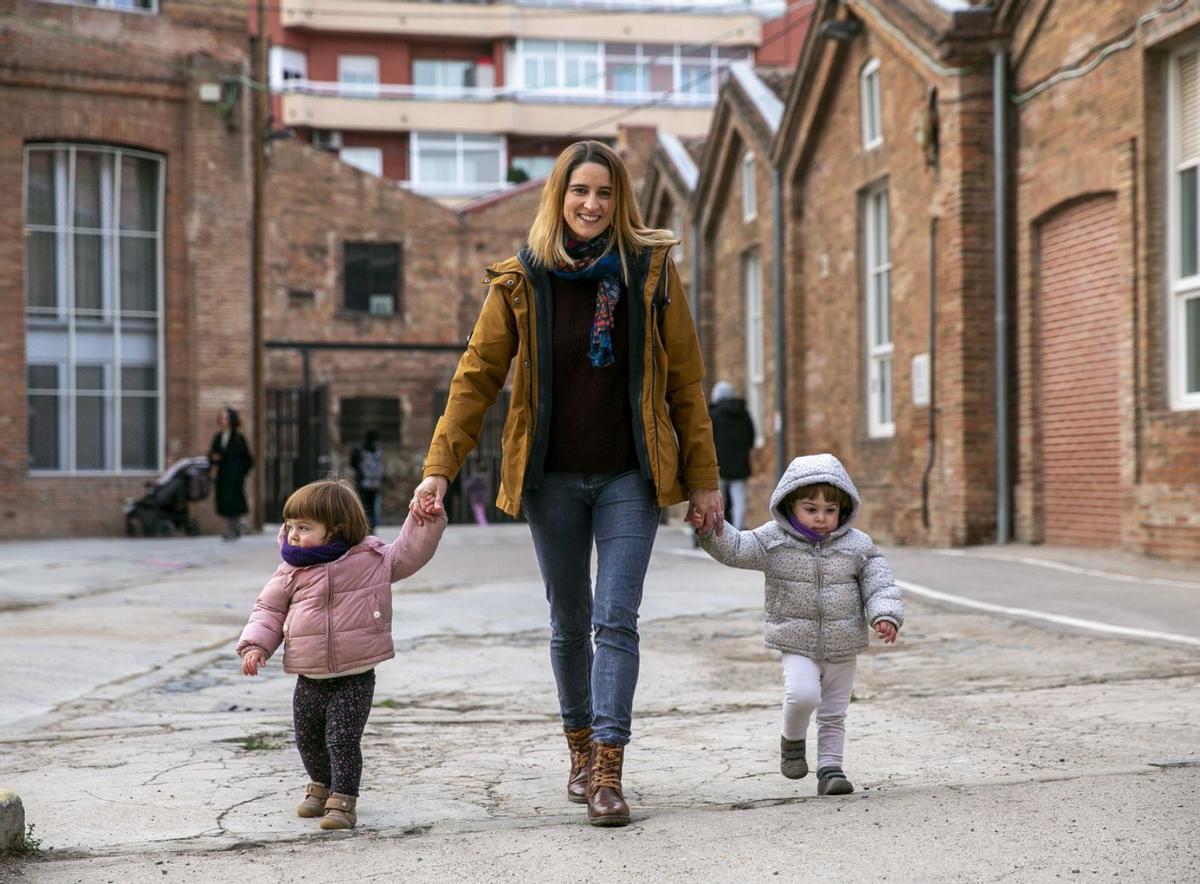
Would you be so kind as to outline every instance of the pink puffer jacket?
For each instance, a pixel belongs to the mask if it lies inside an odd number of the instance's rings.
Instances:
[[[446,524],[445,516],[421,526],[408,518],[396,540],[389,545],[370,535],[334,562],[298,568],[283,562],[262,590],[235,649],[240,656],[253,647],[270,657],[282,642],[284,646],[283,670],[290,674],[331,675],[377,664],[395,655],[391,631],[392,604],[391,584],[415,573],[432,558]]]

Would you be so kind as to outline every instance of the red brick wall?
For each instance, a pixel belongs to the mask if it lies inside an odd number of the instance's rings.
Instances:
[[[438,204],[413,194],[393,182],[357,171],[328,154],[297,143],[276,144],[269,165],[268,294],[265,305],[264,327],[266,340],[462,344],[474,318],[467,306],[475,293],[474,274],[465,273],[463,228],[458,215]],[[393,397],[401,400],[402,444],[385,448],[390,467],[384,502],[384,515],[399,519],[414,484],[433,428],[432,393],[448,384],[458,353],[333,350],[313,353],[310,366],[312,385],[327,385],[330,398],[329,430],[334,470],[348,475],[349,450],[362,440],[338,438],[339,401],[347,397]],[[343,245],[347,242],[398,242],[402,249],[402,287],[399,312],[391,317],[344,311]],[[300,358],[295,351],[267,350],[267,386],[274,388],[300,387]],[[312,292],[312,305],[299,305],[288,297],[293,289]]]
[[[13,207],[22,206],[23,145],[29,141],[95,142],[149,150],[165,157],[166,191],[164,211],[165,466],[178,457],[206,452],[219,408],[226,403],[243,410],[252,433],[249,377],[249,106],[244,99],[235,103],[228,121],[196,98],[198,83],[242,72],[247,59],[243,15],[204,9],[197,3],[167,3],[161,15],[149,16],[17,0],[2,0],[0,13],[12,12],[0,37],[0,103],[0,203]],[[10,321],[0,341],[0,525],[8,536],[90,535],[122,532],[122,498],[140,494],[147,476],[31,476],[28,471],[24,323]],[[23,214],[18,210],[0,213],[0,302],[10,318],[25,314]],[[197,506],[209,529],[216,526],[209,501]]]
[[[796,121],[813,120],[811,134],[803,145],[797,133],[784,133],[801,152],[784,155],[786,170],[789,440],[795,454],[831,451],[843,460],[863,495],[862,527],[887,542],[957,544],[990,540],[994,530],[994,422],[992,404],[992,256],[990,132],[990,84],[984,66],[976,73],[942,79],[886,34],[867,27],[862,37],[838,49],[826,44],[821,69],[829,73],[811,86],[814,104]],[[878,186],[887,187],[890,223],[893,438],[874,438],[868,433],[863,210],[863,194]],[[937,409],[936,440],[931,449],[929,408],[912,404],[911,358],[930,351],[930,282],[936,286],[937,336],[933,398]],[[862,146],[859,73],[870,58],[879,59],[884,144],[867,152]],[[923,121],[931,87],[937,89],[941,149],[936,167],[928,166],[912,135]],[[931,457],[928,529],[922,520],[922,479]],[[936,219],[937,277],[930,280],[930,251]]]

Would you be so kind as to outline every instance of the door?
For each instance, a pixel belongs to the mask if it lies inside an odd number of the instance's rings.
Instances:
[[[1120,369],[1122,280],[1129,278],[1122,271],[1115,197],[1097,197],[1064,209],[1043,225],[1040,236],[1041,375],[1040,380],[1042,441],[1044,537],[1046,543],[1079,546],[1113,546],[1123,528],[1123,495],[1120,455]]]
[[[284,502],[294,490],[328,473],[331,466],[327,424],[328,392],[326,387],[319,387],[306,392],[301,388],[267,389],[267,449],[264,461],[266,492],[264,522],[281,521]]]

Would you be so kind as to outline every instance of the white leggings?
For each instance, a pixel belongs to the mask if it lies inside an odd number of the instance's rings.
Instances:
[[[785,685],[785,696],[783,706],[782,735],[787,740],[805,740],[812,712],[817,711],[817,770],[842,767],[845,736],[845,717],[850,700],[856,663],[854,658],[847,661],[818,663],[807,657],[796,654],[784,653],[782,657]]]
[[[739,530],[743,530],[745,526],[748,481],[744,479],[729,480],[719,479],[719,487],[723,497],[728,496],[730,504],[729,523]]]

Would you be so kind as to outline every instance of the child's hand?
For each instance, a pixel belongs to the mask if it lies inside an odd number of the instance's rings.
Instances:
[[[896,641],[898,630],[894,624],[886,620],[880,620],[873,627],[875,631],[881,638],[885,644],[890,644]]]
[[[266,663],[266,656],[262,651],[255,649],[250,649],[242,657],[242,675],[252,676],[256,675],[260,667],[264,667]]]

